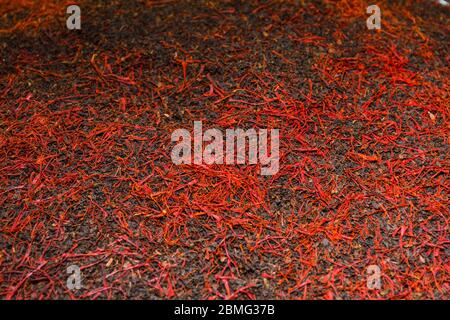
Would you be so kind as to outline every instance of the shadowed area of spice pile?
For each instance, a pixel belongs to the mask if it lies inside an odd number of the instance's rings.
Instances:
[[[366,1],[81,1],[81,30],[66,29],[66,8],[70,1],[1,1],[0,7],[0,297],[13,299],[48,298],[219,299],[449,299],[449,161],[448,8],[426,1],[377,1],[382,13],[381,30],[367,30]],[[171,159],[171,133],[177,129],[192,130],[194,121],[202,121],[204,128],[280,128],[280,170],[273,176],[261,176],[259,165],[175,165]],[[67,288],[68,266],[80,266],[82,289],[74,290]],[[369,266],[380,268],[381,289],[368,287]]]

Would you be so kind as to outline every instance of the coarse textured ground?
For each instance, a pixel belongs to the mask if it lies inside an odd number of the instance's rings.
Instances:
[[[366,28],[368,1],[313,1],[77,1],[82,11],[81,30],[66,29],[66,1],[0,0],[0,297],[10,299],[100,298],[163,299],[171,298],[204,299],[449,299],[449,68],[449,9],[429,1],[376,1],[382,12],[382,27],[379,31]],[[202,120],[204,128],[280,128],[280,171],[274,176],[260,176],[258,165],[174,165],[171,160],[171,133],[178,128],[192,129],[195,120]],[[68,266],[81,266],[83,288],[75,292],[67,289]],[[373,264],[381,269],[381,289],[367,288],[367,268]]]

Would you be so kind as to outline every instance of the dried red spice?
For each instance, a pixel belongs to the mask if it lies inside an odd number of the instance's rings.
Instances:
[[[245,1],[238,4],[231,1],[180,2],[176,1],[105,2],[79,1],[82,12],[82,30],[65,29],[65,5],[70,2],[21,0],[0,3],[0,295],[6,299],[90,298],[190,298],[223,299],[264,298],[305,299],[449,299],[448,235],[449,212],[448,9],[423,0],[397,4],[390,1],[377,1],[382,10],[382,30],[366,30],[365,1]],[[170,159],[170,133],[179,128],[192,128],[193,121],[202,121],[207,128],[281,128],[280,170],[276,176],[261,177],[257,166],[197,165],[174,166]],[[83,289],[74,292],[66,286],[68,265],[78,265],[83,275]],[[382,273],[382,287],[378,291],[367,288],[367,266],[378,265]]]

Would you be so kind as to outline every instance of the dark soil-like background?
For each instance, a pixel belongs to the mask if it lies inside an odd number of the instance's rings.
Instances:
[[[376,1],[382,12],[381,30],[368,30],[366,7],[374,3],[358,0],[324,1],[77,1],[81,9],[81,30],[67,30],[67,1],[1,1],[0,10],[0,297],[16,299],[94,298],[167,299],[449,299],[449,83],[449,9],[432,1]],[[260,176],[259,165],[174,165],[171,160],[171,133],[178,128],[192,130],[194,121],[202,121],[204,128],[280,128],[280,171],[274,176]],[[82,289],[73,291],[67,287],[67,268],[73,264],[82,268]],[[367,268],[373,264],[381,269],[381,289],[367,288]]]

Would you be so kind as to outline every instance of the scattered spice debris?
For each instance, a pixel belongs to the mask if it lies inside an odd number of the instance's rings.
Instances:
[[[66,29],[68,1],[40,1],[22,0],[0,2],[0,297],[7,299],[117,299],[449,299],[449,82],[449,8],[429,1],[376,1],[382,12],[381,30],[366,29],[366,7],[372,3],[360,0],[274,1],[92,1],[80,0],[81,30]],[[206,128],[280,128],[280,169],[277,175],[263,177],[255,165],[174,165],[170,160],[172,130],[192,127],[193,121],[202,121]],[[78,265],[82,273],[82,289],[73,292],[66,286],[68,266]],[[373,264],[381,269],[382,288],[373,290],[367,288],[367,268]]]

